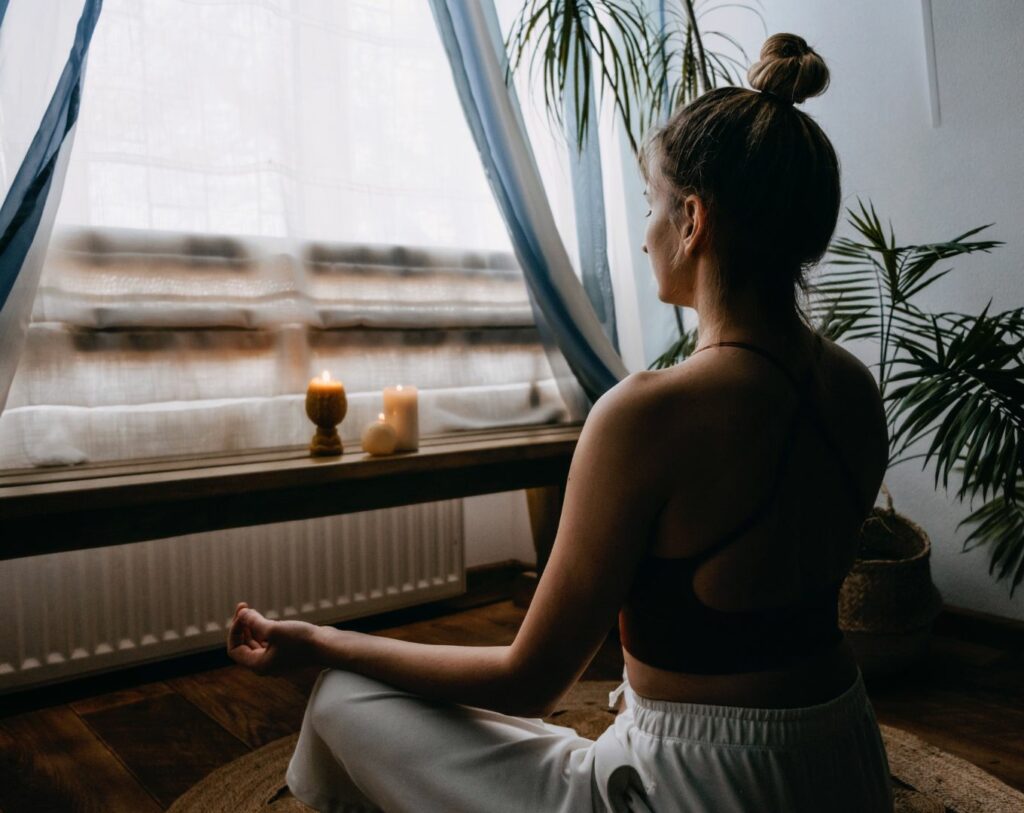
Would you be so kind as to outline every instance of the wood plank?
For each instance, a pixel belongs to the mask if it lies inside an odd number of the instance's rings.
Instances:
[[[957,692],[923,689],[919,697],[905,696],[898,699],[876,695],[870,699],[880,722],[908,730],[931,744],[977,765],[1018,790],[1024,789],[1024,710],[980,700]]]
[[[985,644],[1003,650],[1020,652],[1024,651],[1024,621],[1016,619],[1007,618],[954,606],[946,605],[936,620],[933,628],[936,635],[945,638],[953,638]]]
[[[868,683],[868,689],[895,700],[912,700],[920,695],[923,686],[929,691],[947,691],[965,694],[994,705],[1024,710],[1024,652],[1007,652],[982,644],[939,636],[933,636],[928,654],[909,671],[888,681]]]
[[[249,747],[182,696],[164,684],[140,688],[134,698],[123,692],[111,697],[73,703],[72,707],[95,734],[127,766],[139,783],[166,808],[182,793],[218,767],[248,752]]]
[[[125,767],[67,705],[0,720],[0,806],[7,813],[27,813],[85,811],[103,811],[131,813],[156,813],[162,809]]]
[[[89,697],[67,704],[77,713],[83,716],[94,713],[106,711],[127,705],[131,705],[164,695],[172,694],[173,690],[166,682],[154,682]]]
[[[168,682],[174,689],[199,709],[252,748],[256,748],[300,729],[308,694],[300,691],[293,683],[282,677],[268,676],[261,677],[241,666],[233,666],[174,679]]]
[[[239,452],[171,456],[130,461],[111,461],[80,465],[0,471],[0,493],[8,493],[6,489],[27,489],[63,492],[68,483],[115,478],[155,478],[159,480],[177,480],[176,474],[192,471],[218,477],[218,468],[231,468],[237,471],[268,469],[274,471],[315,467],[364,464],[379,469],[406,469],[409,462],[431,455],[514,447],[577,439],[582,423],[571,423],[508,427],[448,433],[421,437],[419,451],[404,452],[382,457],[374,457],[350,448],[343,456],[332,458],[316,458],[310,456],[305,445]]]
[[[930,743],[979,766],[1018,789],[1024,790],[1024,680],[1024,652],[1002,650],[987,643],[934,635],[926,656],[909,671],[886,680],[868,680],[868,693],[880,721],[908,730]]]
[[[168,502],[187,496],[215,491],[221,495],[239,494],[253,489],[268,490],[295,483],[306,486],[328,482],[343,483],[369,479],[373,480],[417,472],[455,469],[482,464],[509,461],[542,460],[560,456],[578,440],[578,427],[558,431],[498,433],[489,438],[470,440],[448,438],[444,443],[421,447],[419,451],[378,457],[361,454],[349,454],[334,458],[317,458],[306,455],[276,460],[219,466],[210,464],[184,470],[162,471],[141,471],[114,477],[101,477],[59,482],[12,481],[0,488],[0,518],[14,518],[39,513],[32,509],[43,500],[54,511],[64,510],[83,497],[100,501],[103,506],[130,506],[142,501],[151,503]]]
[[[0,487],[53,483],[65,483],[81,480],[98,479],[144,473],[184,471],[197,468],[248,464],[263,462],[275,462],[308,456],[308,451],[303,447],[283,447],[236,453],[217,452],[138,459],[129,461],[116,460],[63,466],[0,470]]]
[[[566,426],[494,431],[470,439],[445,436],[413,453],[377,458],[349,454],[336,459],[302,457],[297,459],[219,466],[210,465],[185,471],[159,471],[72,481],[10,484],[0,488],[0,528],[5,542],[0,548],[1,559],[170,537],[190,533],[309,518],[545,485],[565,481],[579,432],[579,424]]]

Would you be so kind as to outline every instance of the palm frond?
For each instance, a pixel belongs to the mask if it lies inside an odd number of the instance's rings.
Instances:
[[[958,528],[964,525],[973,526],[963,545],[965,552],[984,546],[989,548],[989,572],[997,581],[1010,578],[1010,597],[1024,579],[1024,481],[1018,481],[1011,495],[998,495],[958,523]]]
[[[538,70],[536,59],[540,59],[541,85],[546,111],[563,132],[567,92],[571,97],[575,118],[572,123],[577,149],[581,151],[596,113],[591,100],[591,89],[596,82],[599,102],[609,91],[635,153],[637,146],[638,122],[634,108],[645,96],[651,84],[648,60],[649,44],[654,35],[648,26],[647,14],[638,0],[526,0],[512,24],[504,43],[509,57],[505,79],[508,84],[527,58],[528,74],[532,80]]]
[[[999,579],[1011,575],[1014,588],[1024,576],[1024,542],[1020,541],[1019,488],[1024,476],[1024,308],[992,314],[991,302],[978,314],[924,312],[915,302],[921,293],[953,271],[946,261],[999,247],[1000,241],[977,238],[990,225],[975,227],[947,241],[910,245],[898,244],[892,225],[884,223],[873,205],[860,201],[846,213],[854,234],[837,238],[830,247],[826,264],[810,288],[812,298],[810,312],[821,333],[835,339],[870,339],[879,345],[879,360],[876,369],[890,431],[890,465],[913,459],[921,461],[922,468],[932,467],[935,487],[949,489],[952,474],[960,476],[955,497],[972,502],[979,496],[988,503],[964,521],[977,525],[970,538],[971,545],[990,544],[992,571]]]
[[[650,364],[648,370],[664,369],[673,366],[689,357],[697,346],[698,334],[696,329],[683,329],[680,333],[680,337],[663,353]]]
[[[595,118],[597,105],[592,104],[592,88],[595,84],[598,104],[609,94],[634,152],[638,154],[641,135],[667,112],[665,108],[687,103],[706,90],[724,83],[739,83],[748,56],[735,38],[721,31],[702,32],[699,21],[704,15],[722,8],[740,8],[761,15],[751,3],[695,3],[691,0],[677,0],[677,5],[666,9],[664,28],[652,19],[641,0],[525,0],[504,41],[509,59],[505,82],[525,66],[531,79],[539,74],[544,103],[552,123],[561,131],[566,131],[565,111],[568,106],[575,115],[570,127],[578,149],[582,149]]]
[[[963,463],[961,485],[956,495],[961,499],[979,493],[984,498],[997,489],[1010,493],[1023,466],[1019,450],[1024,449],[1024,339],[1009,332],[1017,318],[1017,312],[989,315],[987,306],[979,316],[960,317],[950,325],[933,317],[930,327],[935,352],[916,340],[911,343],[898,336],[901,353],[895,361],[902,369],[891,377],[892,382],[908,382],[889,393],[895,401],[893,443],[902,451],[920,439],[928,430],[934,428],[931,444],[925,456],[926,464],[934,458],[936,485],[940,477],[947,488],[949,475],[957,464]]]

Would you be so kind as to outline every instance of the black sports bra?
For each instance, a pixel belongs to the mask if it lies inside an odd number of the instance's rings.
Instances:
[[[843,637],[838,627],[838,595],[842,580],[821,586],[794,604],[781,607],[739,611],[721,611],[700,602],[693,589],[693,578],[699,566],[752,528],[772,507],[790,458],[795,435],[807,419],[815,427],[838,461],[859,513],[866,510],[861,488],[816,411],[809,408],[805,393],[816,369],[813,362],[801,382],[780,362],[764,349],[742,342],[720,342],[701,349],[718,346],[738,347],[757,353],[779,368],[797,392],[799,401],[786,435],[771,488],[755,509],[721,539],[695,556],[666,558],[649,555],[640,564],[630,592],[619,614],[620,638],[625,650],[642,662],[662,669],[697,674],[717,674],[764,671],[783,667],[836,645]],[[820,336],[817,336],[816,356],[821,351]]]

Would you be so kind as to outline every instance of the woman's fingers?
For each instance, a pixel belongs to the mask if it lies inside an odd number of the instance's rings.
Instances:
[[[263,651],[254,651],[243,645],[229,649],[228,654],[234,661],[250,669],[259,670],[260,666],[260,662],[263,656]]]
[[[275,623],[249,607],[245,602],[239,602],[236,606],[235,614],[227,634],[227,647],[229,656],[236,662],[262,674],[268,667],[271,653],[268,649],[269,638]]]
[[[227,645],[229,651],[237,647],[245,644],[246,636],[248,630],[238,617],[236,616],[228,630]]]
[[[239,613],[248,606],[245,602],[239,602],[236,606],[233,617],[228,629],[227,638],[227,646],[229,650],[243,641],[242,637],[243,633],[238,623]]]
[[[270,621],[254,610],[249,609],[243,601],[236,608],[236,612],[229,629],[227,637],[228,650],[238,646],[244,646],[251,649],[260,649],[265,648],[267,639],[274,622]]]
[[[239,619],[251,632],[253,637],[262,642],[268,641],[274,622],[267,619],[258,612],[250,608],[240,610]]]

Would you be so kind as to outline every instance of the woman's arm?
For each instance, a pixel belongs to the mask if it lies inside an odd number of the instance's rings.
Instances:
[[[667,419],[653,374],[639,374],[626,379],[597,401],[583,428],[571,463],[560,524],[549,562],[515,641],[508,647],[439,646],[410,643],[328,627],[295,628],[282,638],[306,637],[291,655],[325,666],[354,671],[426,697],[491,709],[519,716],[544,716],[581,674],[612,627],[667,492],[669,470],[660,429]],[[272,622],[241,606],[235,624],[243,629],[233,637],[232,657],[257,669],[268,642],[273,649],[274,624],[299,622]],[[678,421],[679,403],[675,403],[672,416]],[[251,629],[248,640],[243,628]]]
[[[425,696],[498,709],[494,699],[504,697],[516,706],[502,711],[526,716],[514,693],[507,692],[512,676],[507,664],[510,647],[439,646],[413,643],[298,621],[277,621],[266,618],[242,602],[237,607],[228,640],[228,650],[233,659],[261,674],[269,674],[304,665],[341,668],[367,675]]]

